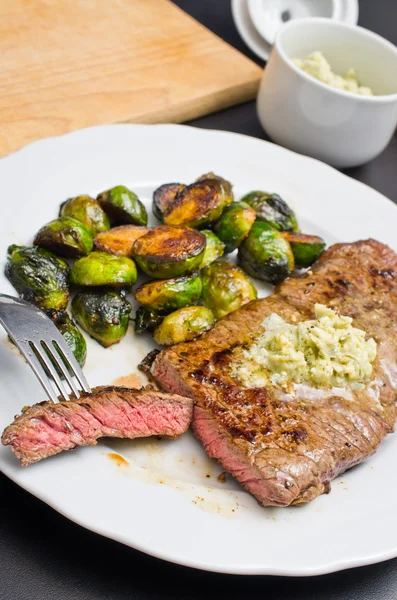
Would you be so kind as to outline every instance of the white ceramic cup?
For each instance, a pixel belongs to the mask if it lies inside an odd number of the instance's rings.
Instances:
[[[324,18],[307,18],[288,22],[280,29],[268,63],[264,71],[257,100],[257,109],[260,122],[270,137],[279,144],[296,151],[317,158],[337,167],[350,167],[362,164],[376,157],[389,143],[397,124],[397,47],[376,34],[362,28]],[[335,89],[306,74],[291,61],[295,58],[304,59],[315,50],[321,50],[336,73],[343,74],[351,67],[355,68],[361,85],[372,87],[375,96],[363,96]]]

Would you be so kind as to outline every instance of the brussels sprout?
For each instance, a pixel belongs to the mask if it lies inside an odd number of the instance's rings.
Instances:
[[[97,200],[86,195],[82,195],[68,199],[61,205],[59,215],[61,217],[71,217],[82,223],[90,232],[94,236],[100,232],[110,229],[110,223],[108,217],[99,204]]]
[[[272,227],[267,222],[256,221],[253,225],[250,232],[239,248],[238,257],[239,263],[248,274],[254,277],[265,281],[272,284],[276,284],[282,281],[289,276],[294,267],[294,257],[290,246],[281,233]]]
[[[256,218],[256,211],[244,202],[234,202],[227,207],[220,218],[215,225],[214,230],[225,245],[225,252],[228,253],[232,252],[238,247],[248,234]]]
[[[133,256],[141,270],[153,278],[164,279],[179,276],[193,271],[198,268],[203,258],[206,242],[206,237],[197,231],[183,227],[174,227],[163,225],[153,229],[136,241],[133,248]]]
[[[75,285],[88,286],[100,286],[127,287],[132,285],[136,282],[138,274],[135,264],[130,258],[110,254],[103,252],[91,252],[88,256],[83,257],[76,261],[72,267],[70,277],[71,283]]]
[[[36,305],[44,310],[51,309],[60,310],[67,307],[69,296],[69,268],[67,263],[50,252],[39,247],[28,247],[12,245],[8,249],[8,256],[5,268],[5,275],[23,299]]]
[[[165,224],[170,225],[184,225],[190,227],[203,227],[217,220],[220,216],[225,206],[231,202],[232,198],[228,195],[223,186],[218,180],[214,179],[204,179],[187,186],[181,191],[177,195],[171,206],[165,211],[163,219]]]
[[[299,228],[296,217],[294,213],[283,199],[277,194],[270,194],[263,192],[251,192],[240,200],[250,205],[256,212],[257,220],[264,221],[268,223],[278,230],[283,231],[299,232]]]
[[[142,226],[130,225],[122,225],[100,233],[95,237],[94,244],[96,250],[120,256],[132,256],[133,245],[137,239],[150,231],[150,228]]]
[[[240,199],[240,202],[246,203],[250,206],[252,202],[256,201],[256,200],[264,194],[266,194],[265,192],[257,190],[253,191],[252,191],[245,195]]]
[[[114,290],[99,292],[82,292],[77,294],[72,301],[72,313],[78,324],[93,338],[106,348],[119,342],[125,335],[128,328],[131,305],[120,293]]]
[[[225,246],[223,242],[210,230],[201,230],[201,232],[206,238],[206,245],[203,258],[201,263],[200,268],[204,268],[219,258],[224,254],[224,250]]]
[[[65,310],[58,311],[52,310],[50,311],[46,311],[48,316],[54,323],[65,339],[69,347],[72,351],[81,368],[85,364],[87,352],[87,348],[85,339],[81,332],[73,320],[69,316]]]
[[[184,184],[176,183],[171,183],[167,184],[164,184],[155,190],[153,194],[152,211],[155,217],[161,221],[163,221],[163,216],[165,211],[171,206],[175,199],[176,195],[186,187]]]
[[[97,199],[102,207],[109,217],[112,225],[125,224],[133,224],[146,226],[148,221],[147,213],[145,207],[135,194],[125,186],[117,186],[98,194]]]
[[[232,189],[232,184],[228,181],[212,172],[209,172],[199,177],[196,181],[201,181],[210,179],[214,179],[219,182],[222,186],[224,192],[228,198],[225,204],[230,204],[234,199],[234,195]]]
[[[68,258],[75,258],[86,255],[92,250],[93,244],[93,239],[91,234],[87,228],[76,219],[69,217],[61,217],[43,226],[36,235],[34,240],[34,244],[51,251],[60,256]]]
[[[248,302],[257,298],[257,293],[256,288],[241,268],[224,261],[213,263],[202,270],[202,297],[205,305],[209,307],[217,319],[221,318],[230,313],[236,310]]]
[[[166,346],[182,342],[190,341],[207,331],[213,326],[215,321],[214,316],[208,308],[201,306],[189,306],[180,309],[166,316],[160,325],[155,329],[154,336],[155,341],[160,345]]]
[[[146,331],[152,331],[161,324],[164,317],[158,314],[154,311],[152,309],[141,306],[137,311],[135,317],[135,324],[134,329],[135,333],[140,334]]]
[[[200,275],[196,273],[195,274],[187,275],[167,280],[147,282],[139,287],[135,292],[135,299],[141,304],[146,307],[161,313],[167,313],[189,305],[196,304],[201,297],[202,284]]]
[[[295,268],[306,268],[312,265],[317,260],[324,250],[326,245],[325,241],[320,237],[312,235],[297,234],[285,232],[281,235],[289,242],[295,261]]]

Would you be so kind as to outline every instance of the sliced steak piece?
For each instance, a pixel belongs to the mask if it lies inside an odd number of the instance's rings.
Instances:
[[[196,341],[172,347],[161,352],[153,362],[152,373],[163,389],[194,398],[193,429],[210,456],[215,458],[263,505],[285,506],[311,501],[320,494],[328,492],[333,478],[372,454],[385,435],[393,429],[396,417],[397,381],[397,255],[389,248],[373,240],[332,246],[305,275],[289,279],[280,285],[273,296],[252,302],[218,322],[215,328]],[[291,323],[314,318],[314,303],[322,303],[353,319],[353,325],[366,331],[378,344],[371,382],[363,390],[319,390],[305,386],[296,386],[294,393],[286,394],[274,385],[263,388],[245,388],[231,375],[230,361],[261,334],[264,317],[275,312]]]
[[[50,402],[40,403],[26,409],[3,431],[2,440],[3,445],[10,445],[14,453],[21,462],[25,466],[65,450],[69,450],[78,446],[95,445],[98,439],[105,436],[130,439],[155,435],[171,437],[176,437],[184,433],[190,425],[192,414],[192,400],[178,395],[110,386],[95,388],[92,392],[74,401],[54,403]]]

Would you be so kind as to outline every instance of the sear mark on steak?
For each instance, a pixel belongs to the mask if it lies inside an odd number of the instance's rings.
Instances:
[[[191,421],[193,404],[191,399],[172,394],[143,390],[138,390],[122,387],[109,386],[95,388],[91,394],[84,394],[79,400],[55,403],[43,402],[25,409],[3,432],[2,441],[3,445],[10,445],[14,453],[24,466],[77,446],[95,445],[97,440],[102,437],[133,438],[155,435],[159,436],[176,437],[184,433],[188,428]]]
[[[284,506],[309,502],[321,494],[329,492],[332,479],[371,455],[388,432],[392,432],[396,418],[397,381],[397,255],[389,248],[374,240],[331,246],[307,273],[287,280],[280,285],[273,296],[251,302],[223,319],[210,331],[194,342],[177,345],[161,352],[153,362],[152,373],[163,389],[195,399],[193,414],[193,431],[211,457],[217,458],[225,470],[230,472],[262,505]],[[273,311],[291,323],[313,318],[314,303],[324,304],[353,319],[354,326],[364,330],[377,341],[377,355],[370,384],[363,390],[349,390],[350,397],[337,397],[334,391],[316,398],[310,388],[299,394],[287,396],[274,386],[252,389],[243,388],[230,375],[230,357],[252,342],[262,332],[261,323]]]

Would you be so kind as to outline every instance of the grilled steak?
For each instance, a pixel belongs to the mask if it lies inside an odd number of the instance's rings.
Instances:
[[[16,417],[15,421],[4,430],[1,442],[5,445],[10,445],[14,453],[25,466],[65,450],[69,450],[77,446],[95,445],[98,438],[105,436],[130,439],[154,435],[176,437],[185,432],[190,424],[192,413],[192,403],[190,399],[171,394],[118,387],[96,387],[92,392],[75,401],[54,403],[44,402],[25,409],[21,416]]]
[[[307,502],[328,491],[333,478],[372,454],[385,435],[392,431],[396,417],[397,383],[397,254],[374,239],[350,244],[335,245],[328,249],[312,269],[303,276],[289,279],[279,286],[273,296],[252,302],[221,320],[215,328],[194,342],[181,344],[161,352],[153,362],[152,373],[163,389],[194,398],[193,429],[210,456],[215,458],[263,505],[284,506]],[[231,376],[230,359],[244,347],[251,344],[261,332],[261,325],[267,314],[276,313],[291,323],[314,318],[314,303],[324,304],[353,319],[353,325],[367,332],[378,344],[371,382],[364,389],[339,392],[303,387],[292,395],[283,393],[275,385],[264,388],[244,388]]]

